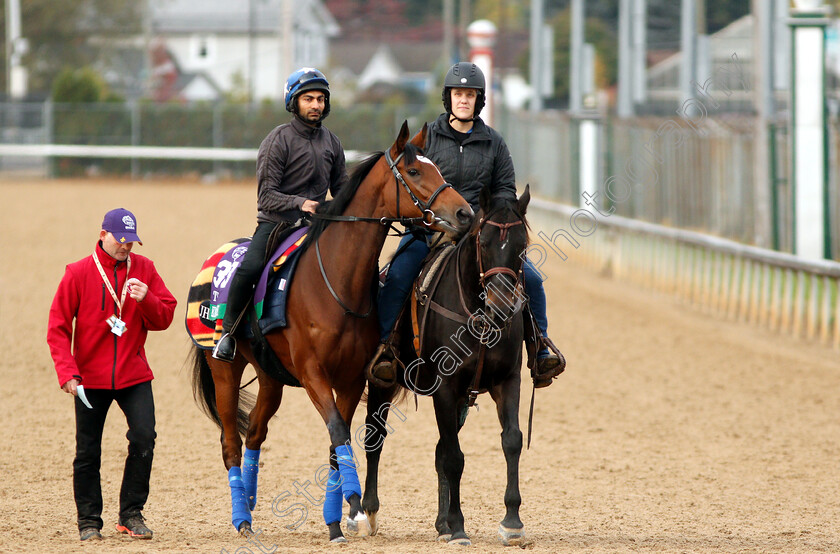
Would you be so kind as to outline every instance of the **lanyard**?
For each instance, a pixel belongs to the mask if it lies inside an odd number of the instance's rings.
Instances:
[[[127,259],[127,266],[124,284],[123,285],[120,299],[117,298],[115,291],[108,279],[95,252],[92,256],[99,272],[107,288],[118,308],[118,315],[121,319],[121,310],[126,298],[128,283],[128,276],[130,269],[131,262],[130,255]]]

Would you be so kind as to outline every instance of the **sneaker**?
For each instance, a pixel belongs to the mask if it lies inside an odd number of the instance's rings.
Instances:
[[[127,533],[130,537],[140,539],[152,539],[153,533],[144,523],[144,519],[140,514],[135,516],[131,516],[125,519],[121,519],[116,526],[116,530],[121,533]]]
[[[215,346],[212,353],[212,357],[215,359],[230,363],[234,360],[236,353],[236,343],[235,338],[228,333],[224,333]]]
[[[79,530],[81,541],[94,540],[101,540],[102,536],[99,529],[92,527],[86,527]]]

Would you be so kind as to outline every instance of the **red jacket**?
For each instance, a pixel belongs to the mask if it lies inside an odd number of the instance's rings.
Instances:
[[[106,321],[111,314],[118,314],[117,307],[90,255],[67,266],[50,309],[47,338],[60,386],[76,377],[88,389],[121,389],[154,379],[145,354],[144,345],[148,331],[165,330],[172,321],[177,301],[160,278],[151,259],[132,253],[130,275],[126,277],[126,263],[117,261],[97,245],[94,252],[119,299],[125,280],[131,276],[148,285],[148,292],[141,303],[126,295],[121,316],[127,327],[126,331],[119,337],[112,333]]]

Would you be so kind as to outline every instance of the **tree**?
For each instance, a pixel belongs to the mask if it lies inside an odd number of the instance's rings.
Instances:
[[[102,51],[106,51],[125,36],[138,34],[142,27],[143,14],[148,0],[26,0],[21,2],[22,35],[29,41],[29,53],[23,57],[23,64],[29,71],[29,88],[31,92],[45,94],[50,92],[54,80],[63,67],[78,68],[95,64]],[[0,20],[5,30],[5,9],[0,14]],[[4,70],[2,76],[4,91],[6,88]],[[3,63],[5,69],[6,58],[4,50]]]
[[[107,88],[101,76],[89,66],[74,70],[67,67],[61,71],[53,82],[51,97],[53,101],[64,103],[88,103],[99,102],[107,98]]]

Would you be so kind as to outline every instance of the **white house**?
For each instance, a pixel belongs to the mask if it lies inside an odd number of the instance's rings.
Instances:
[[[282,100],[285,80],[289,73],[301,66],[323,67],[328,59],[329,38],[338,35],[339,26],[320,0],[150,0],[150,33],[156,42],[162,43],[184,73],[201,75],[225,92],[244,88],[255,101],[265,99]],[[292,16],[291,25],[284,25],[284,8]],[[291,40],[287,40],[284,31],[288,27],[291,32]],[[205,96],[209,91],[205,88],[202,92]]]

